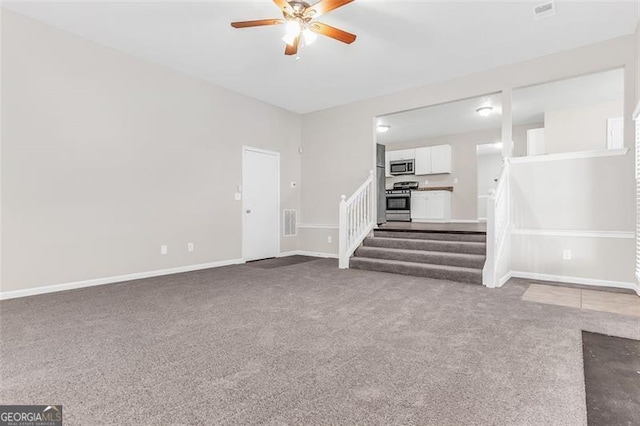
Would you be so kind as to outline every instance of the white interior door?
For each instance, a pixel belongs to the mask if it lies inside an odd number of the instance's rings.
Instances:
[[[243,152],[243,242],[243,258],[248,261],[273,257],[279,255],[279,207],[280,203],[279,184],[279,153],[244,147]]]

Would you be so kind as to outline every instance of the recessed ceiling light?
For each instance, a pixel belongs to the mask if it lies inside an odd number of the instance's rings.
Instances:
[[[378,124],[377,127],[377,132],[380,133],[385,133],[389,130],[391,126],[389,125],[382,124]]]
[[[480,115],[484,117],[488,116],[492,113],[493,109],[493,108],[489,106],[486,106],[476,109],[476,112]]]

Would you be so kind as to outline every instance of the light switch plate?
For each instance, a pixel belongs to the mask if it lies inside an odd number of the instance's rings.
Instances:
[[[234,199],[237,201],[241,200],[242,198],[242,194],[240,192],[236,192],[234,195]]]

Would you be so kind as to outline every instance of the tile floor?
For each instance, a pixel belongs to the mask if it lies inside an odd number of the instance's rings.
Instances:
[[[640,297],[634,294],[620,293],[601,291],[537,284],[531,284],[521,298],[525,301],[543,303],[599,311],[621,314],[640,317]]]

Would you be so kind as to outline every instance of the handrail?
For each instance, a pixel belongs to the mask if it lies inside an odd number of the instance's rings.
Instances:
[[[507,275],[509,269],[510,255],[511,205],[510,182],[510,164],[509,159],[505,158],[503,168],[499,177],[495,192],[487,199],[487,252],[485,266],[483,270],[483,284],[491,289],[503,285],[502,279]]]
[[[344,269],[349,267],[349,258],[375,226],[374,204],[375,200],[373,196],[373,171],[370,171],[369,176],[365,182],[347,199],[345,195],[341,195],[341,200],[339,206],[339,268]]]

